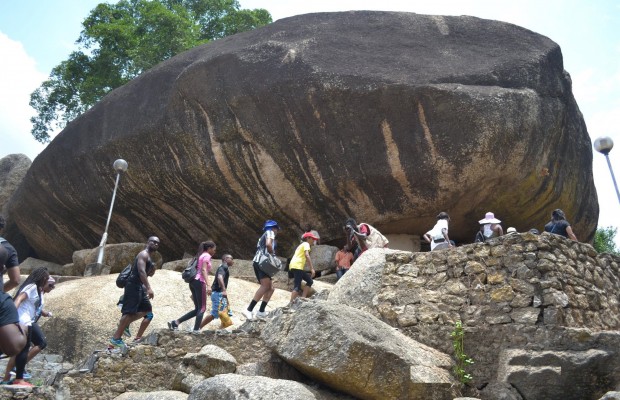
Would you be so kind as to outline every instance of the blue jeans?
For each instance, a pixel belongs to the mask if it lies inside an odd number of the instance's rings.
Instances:
[[[220,301],[222,304],[222,309],[226,308],[228,306],[228,302],[226,298],[222,296],[222,292],[217,292],[213,291],[211,295],[212,306],[211,315],[212,316],[216,319],[220,318],[219,317],[218,313],[220,309]]]

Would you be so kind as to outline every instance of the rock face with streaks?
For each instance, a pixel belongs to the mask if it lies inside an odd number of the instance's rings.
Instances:
[[[309,14],[283,19],[265,27],[218,40],[176,56],[115,91],[64,129],[35,161],[10,204],[11,215],[41,258],[67,263],[74,250],[97,245],[106,219],[115,177],[111,164],[122,156],[130,165],[122,178],[109,231],[109,243],[141,241],[153,233],[161,237],[163,258],[179,258],[184,250],[193,253],[197,242],[210,238],[239,257],[251,256],[264,219],[276,218],[285,229],[279,234],[280,252],[290,257],[305,224],[311,223],[325,243],[343,237],[341,225],[347,215],[372,224],[385,233],[421,234],[433,226],[435,214],[444,209],[452,215],[450,236],[458,241],[471,241],[486,210],[494,211],[497,217],[521,231],[544,225],[553,208],[563,208],[581,241],[593,237],[599,210],[592,176],[591,145],[582,116],[572,95],[570,78],[564,70],[559,46],[548,38],[511,24],[469,17],[443,17],[405,13],[359,12]]]
[[[30,159],[24,154],[10,154],[0,159],[0,214],[6,219],[6,224],[4,231],[0,232],[0,235],[10,241],[15,248],[19,256],[20,261],[34,254],[26,239],[20,231],[14,221],[8,213],[9,200],[21,183],[32,163]]]

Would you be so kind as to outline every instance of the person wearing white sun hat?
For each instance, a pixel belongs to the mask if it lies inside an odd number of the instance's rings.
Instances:
[[[500,223],[502,222],[498,219],[496,219],[493,212],[487,212],[484,219],[479,220],[480,227],[480,231],[477,233],[475,241],[478,242],[483,242],[489,239],[501,236],[504,234]]]

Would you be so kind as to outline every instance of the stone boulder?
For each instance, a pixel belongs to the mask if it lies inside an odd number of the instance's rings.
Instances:
[[[277,379],[281,379],[297,381],[302,381],[306,379],[300,372],[276,355],[271,352],[271,357],[267,360],[259,362],[246,363],[238,366],[236,370],[237,374],[249,376],[262,376]]]
[[[386,263],[386,255],[391,254],[398,253],[398,251],[387,249],[369,249],[360,256],[345,275],[341,278],[330,292],[328,299],[329,302],[347,305],[363,310],[378,317],[380,315],[376,307],[376,298],[381,292],[383,274],[383,270]]]
[[[182,360],[182,364],[178,369],[174,377],[173,388],[184,392],[189,393],[192,387],[206,378],[212,377],[220,374],[235,373],[237,366],[237,362],[232,355],[220,347],[213,345],[206,345],[200,349],[199,353],[187,353]]]
[[[248,399],[257,400],[316,400],[314,394],[301,384],[297,382],[280,379],[273,379],[265,377],[254,377],[232,374],[225,374],[216,376],[205,380],[192,388],[188,400],[244,400]]]
[[[6,218],[6,206],[10,198],[21,183],[32,163],[30,159],[25,154],[10,154],[0,159],[0,215],[4,215]]]
[[[20,232],[18,227],[9,214],[8,209],[9,200],[21,183],[32,163],[30,159],[24,154],[10,154],[0,159],[0,213],[6,220],[6,226],[4,230],[0,235],[8,239],[15,248],[21,260],[35,254],[23,234]]]
[[[35,269],[41,267],[46,267],[51,275],[63,275],[64,270],[62,265],[37,259],[32,257],[29,257],[19,264],[20,273],[24,275],[28,275]]]
[[[339,249],[337,247],[326,245],[316,245],[311,249],[310,255],[314,268],[318,273],[323,271],[328,272],[336,269],[335,259],[335,255]],[[306,262],[307,271],[309,267]]]
[[[322,301],[303,302],[293,313],[280,312],[262,329],[261,337],[278,355],[306,375],[334,389],[365,399],[452,399],[451,387],[455,382],[450,371],[453,362],[449,356],[415,341],[392,328],[371,315],[348,306],[332,304]]]
[[[183,271],[188,265],[192,258],[183,258],[185,259],[171,261],[163,263],[162,268],[163,269],[179,272],[183,272]]]
[[[111,242],[141,241],[151,233],[162,237],[161,253],[173,260],[209,236],[240,258],[250,258],[265,218],[276,218],[284,229],[279,233],[280,255],[293,252],[306,223],[321,232],[323,243],[343,239],[342,223],[349,215],[374,225],[384,233],[420,235],[433,226],[438,211],[451,213],[450,236],[459,242],[472,241],[479,219],[490,209],[504,222],[522,231],[545,224],[552,208],[563,208],[581,241],[593,238],[598,218],[598,203],[592,175],[592,149],[586,126],[571,91],[571,79],[564,69],[560,47],[548,38],[512,24],[464,16],[433,16],[408,13],[359,11],[309,14],[282,19],[270,25],[208,43],[173,57],[112,92],[70,124],[38,156],[9,204],[9,211],[40,258],[66,264],[74,251],[99,242],[115,180],[112,162],[120,156],[129,161],[129,169],[122,177],[109,230]]]
[[[609,351],[596,349],[561,351],[541,351],[522,349],[507,349],[500,354],[500,367],[498,371],[498,381],[510,383],[524,399],[537,399],[541,398],[575,400],[590,399],[594,400],[605,394],[611,382],[620,382],[620,360],[616,351]],[[620,344],[620,335],[616,334],[616,343]]]

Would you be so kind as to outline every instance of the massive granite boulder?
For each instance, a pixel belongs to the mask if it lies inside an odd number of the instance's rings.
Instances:
[[[348,215],[376,226],[385,233],[421,234],[431,227],[439,210],[451,213],[451,236],[458,241],[472,241],[479,220],[488,210],[516,229],[542,228],[553,208],[564,208],[580,240],[592,239],[598,217],[597,198],[593,182],[591,145],[581,113],[572,94],[570,76],[564,71],[560,47],[550,39],[512,24],[469,17],[428,16],[406,13],[361,11],[311,14],[283,19],[262,28],[221,39],[179,55],[159,65],[109,95],[63,130],[35,160],[9,207],[18,224],[41,258],[67,263],[75,249],[94,247],[99,241],[106,218],[115,177],[110,165],[121,156],[129,162],[129,169],[122,178],[107,242],[141,241],[155,233],[162,239],[161,253],[175,259],[206,238],[214,239],[221,249],[242,257],[250,257],[263,220],[275,217],[285,229],[280,233],[280,253],[290,256],[306,223],[320,231],[324,244],[342,237],[342,222]]]
[[[9,200],[21,183],[32,163],[32,162],[25,154],[10,154],[0,159],[0,213],[6,220],[6,225],[4,230],[0,235],[10,241],[15,248],[21,260],[26,258],[35,254],[24,236],[19,230],[15,222],[10,216],[8,212],[8,206]]]

